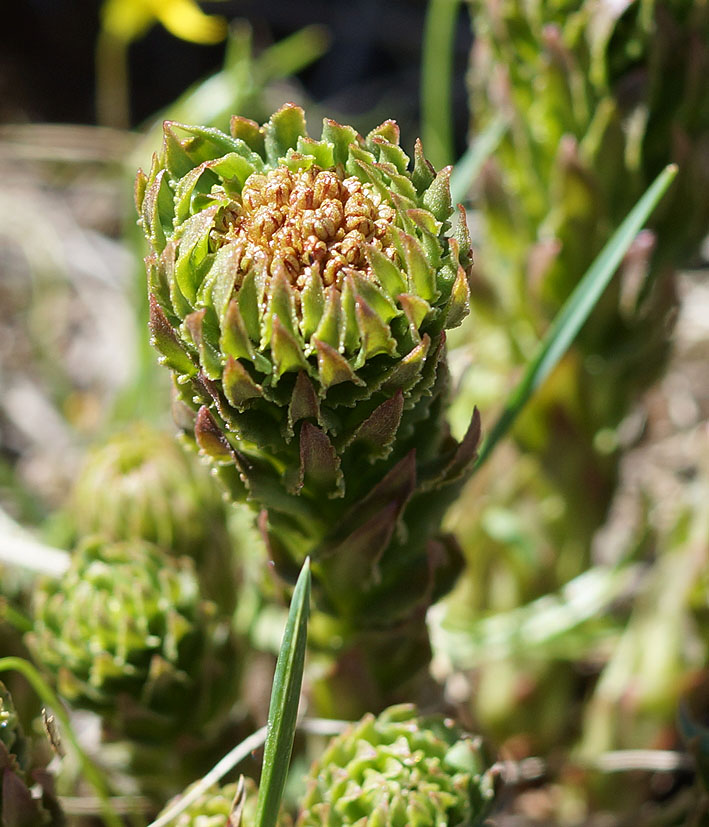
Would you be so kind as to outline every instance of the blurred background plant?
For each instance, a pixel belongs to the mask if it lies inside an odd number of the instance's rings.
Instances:
[[[709,469],[707,462],[709,319],[706,260],[707,103],[706,99],[707,7],[705,2],[539,3],[392,0],[296,4],[265,0],[231,0],[199,4],[186,0],[36,0],[16,6],[16,22],[0,31],[0,502],[0,655],[30,656],[25,645],[38,569],[65,578],[70,549],[97,531],[111,544],[144,541],[195,561],[202,594],[232,616],[234,634],[251,652],[237,670],[248,675],[219,736],[190,763],[188,737],[174,741],[170,757],[107,734],[94,713],[72,710],[72,726],[137,825],[266,716],[270,672],[285,618],[282,589],[262,576],[263,547],[247,516],[224,506],[194,457],[170,443],[170,387],[147,341],[142,238],[135,224],[131,192],[135,167],[149,165],[164,117],[226,129],[234,112],[261,122],[287,99],[306,105],[312,125],[325,113],[366,132],[387,117],[398,120],[405,150],[422,134],[426,153],[437,167],[458,160],[452,185],[468,209],[478,267],[470,324],[453,340],[449,358],[458,398],[450,420],[457,437],[476,403],[488,428],[517,376],[573,285],[656,172],[670,159],[680,160],[681,177],[646,235],[641,236],[577,343],[517,426],[515,444],[505,443],[473,479],[446,521],[465,549],[466,568],[454,598],[429,613],[436,679],[445,687],[445,705],[470,731],[483,731],[508,762],[509,783],[493,819],[498,825],[690,824],[704,806],[675,725],[678,700],[691,689],[695,722],[709,718],[705,694]],[[26,733],[34,735],[33,768],[51,761],[70,826],[97,824],[100,807],[74,754],[52,756],[42,741],[39,703],[22,677],[4,673]],[[317,757],[322,739],[300,736],[286,801],[296,801],[304,756]],[[328,672],[328,662],[312,655],[308,682]],[[193,532],[192,508],[209,514],[205,533]],[[625,748],[671,756],[663,766],[657,756],[616,753]],[[476,43],[465,89],[471,38],[469,9]],[[175,774],[160,785],[161,760]],[[441,705],[431,686],[425,704]]]

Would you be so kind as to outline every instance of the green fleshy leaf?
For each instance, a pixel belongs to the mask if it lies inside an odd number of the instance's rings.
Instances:
[[[229,304],[222,325],[222,331],[220,341],[220,349],[228,357],[236,359],[248,359],[254,362],[254,350],[239,309],[239,305],[237,299],[232,299]]]
[[[356,314],[362,345],[360,360],[366,360],[381,353],[391,356],[397,356],[397,344],[392,336],[388,325],[361,295],[357,295],[355,301]]]
[[[177,181],[181,179],[195,167],[193,160],[188,153],[180,139],[176,133],[176,124],[167,120],[163,126],[163,153],[166,167],[173,180]]]
[[[472,262],[472,247],[470,235],[467,223],[465,208],[460,204],[458,204],[459,218],[455,225],[454,236],[458,244],[459,251],[458,256],[459,262],[464,268]]]
[[[193,168],[183,177],[177,183],[174,196],[175,223],[179,226],[194,212],[194,193],[208,194],[213,184],[219,182],[216,173],[207,170],[205,163]]]
[[[390,195],[390,200],[397,212],[398,225],[397,229],[401,228],[406,232],[412,235],[416,235],[416,226],[409,215],[410,210],[416,208],[416,202],[397,193],[393,192]],[[392,237],[402,259],[404,258],[404,252],[403,243],[400,237],[400,233],[396,232]]]
[[[301,293],[301,317],[300,328],[304,339],[307,343],[319,327],[323,316],[325,301],[323,286],[317,267],[311,267],[306,278],[306,283]],[[338,334],[335,330],[335,342]]]
[[[263,389],[251,377],[242,362],[229,355],[223,372],[222,381],[225,395],[230,404],[240,411],[246,402],[263,396]]]
[[[292,288],[283,272],[279,272],[276,276],[271,279],[268,306],[262,320],[261,350],[267,348],[272,338],[273,318],[278,317],[283,326],[296,341],[298,336],[297,331],[298,329],[295,310],[295,300]]]
[[[452,166],[447,166],[439,171],[434,181],[423,194],[422,199],[424,207],[429,210],[440,222],[444,223],[448,221],[453,211],[450,189],[450,178],[452,171]]]
[[[134,202],[137,214],[141,214],[143,202],[147,188],[148,178],[142,168],[139,168],[134,182]]]
[[[358,319],[355,308],[355,294],[352,284],[351,279],[345,279],[340,299],[341,317],[342,322],[340,330],[340,337],[339,349],[347,353],[354,353],[360,345],[360,332],[358,324]]]
[[[234,179],[238,182],[240,190],[250,175],[257,171],[260,171],[261,167],[256,167],[240,154],[234,152],[212,161],[208,162],[205,167],[213,171],[225,181]]]
[[[418,342],[420,339],[420,329],[423,322],[432,310],[431,305],[425,300],[418,296],[411,294],[406,293],[398,295],[398,300],[401,305],[408,320],[413,339]]]
[[[309,559],[306,559],[295,587],[274,676],[256,815],[254,827],[276,827],[293,744],[306,650],[311,580]]]
[[[297,377],[288,407],[287,429],[289,438],[293,437],[295,424],[304,419],[311,419],[320,422],[320,407],[317,395],[311,381],[302,370]]]
[[[460,264],[458,264],[455,280],[452,287],[448,304],[446,308],[446,313],[444,325],[445,329],[451,329],[458,326],[468,314],[470,309],[470,288],[468,276],[466,272]],[[451,237],[450,242],[454,259],[458,261],[460,257],[456,240]]]
[[[342,323],[340,296],[339,290],[334,286],[327,288],[327,294],[325,304],[325,308],[314,337],[336,349],[340,346]]]
[[[354,271],[352,275],[346,278],[353,280],[353,289],[356,294],[362,297],[383,322],[387,324],[402,312],[398,309],[395,304],[385,293],[372,282],[361,276],[358,272]]]
[[[252,342],[259,343],[261,334],[260,325],[260,311],[261,291],[257,282],[257,277],[255,272],[252,268],[244,277],[240,286],[237,297],[238,305],[244,328]]]
[[[389,182],[388,188],[394,193],[410,200],[412,204],[416,202],[417,194],[416,189],[408,176],[400,173],[394,164],[378,162],[371,165],[377,170],[382,172]]]
[[[199,409],[195,423],[195,437],[200,450],[211,459],[216,462],[228,463],[233,462],[233,452],[229,443],[207,407],[203,406]]]
[[[357,376],[346,359],[334,348],[326,342],[314,337],[311,341],[317,352],[318,364],[318,373],[321,386],[324,390],[344,382],[351,382],[356,385],[365,386],[364,381]]]
[[[353,127],[342,125],[331,119],[325,118],[323,121],[322,140],[332,144],[335,164],[346,164],[349,156],[349,148],[351,144],[357,144],[360,139],[359,135]]]
[[[219,319],[223,319],[233,295],[244,245],[239,241],[233,241],[218,249],[208,273],[198,291],[197,299],[199,304],[213,307]]]
[[[340,458],[325,432],[306,420],[300,428],[300,474],[302,485],[312,491],[326,493],[330,498],[344,495],[344,479],[340,467]]]
[[[413,208],[406,211],[407,215],[419,230],[432,236],[437,237],[441,230],[442,225],[429,211],[418,208]]]
[[[332,143],[328,141],[318,141],[308,137],[299,137],[297,143],[297,151],[304,155],[311,156],[317,165],[324,169],[328,169],[334,166],[334,147]]]
[[[426,159],[424,155],[421,141],[418,137],[415,143],[414,162],[414,166],[411,177],[419,195],[429,188],[435,179],[435,171],[432,165]]]
[[[166,134],[168,130],[173,136],[177,132],[185,133],[185,137],[179,142],[183,150],[191,160],[191,166],[195,166],[205,161],[210,161],[221,157],[231,152],[240,152],[242,147],[235,139],[215,128],[186,125],[172,121],[166,121],[164,127]]]
[[[296,172],[309,169],[314,165],[315,159],[312,155],[300,153],[301,152],[289,148],[285,156],[281,161],[291,172]]]
[[[401,391],[397,390],[395,394],[376,408],[370,415],[356,430],[349,444],[363,447],[370,462],[386,458],[392,451],[396,435],[398,431],[404,406],[404,398]]]
[[[428,261],[420,243],[412,235],[399,231],[403,246],[410,286],[414,294],[430,302],[436,300],[439,295],[435,277],[435,271]]]
[[[207,377],[213,381],[221,378],[221,357],[216,343],[218,339],[218,326],[212,310],[207,307],[189,314],[185,317],[184,324],[200,354],[200,362]]]
[[[173,195],[168,184],[166,170],[160,170],[147,188],[142,204],[142,219],[148,235],[155,250],[160,253],[164,248],[166,243],[166,237],[172,232],[174,212]]]
[[[372,246],[368,246],[366,249],[367,258],[379,282],[386,292],[391,296],[396,296],[403,292],[407,289],[407,284],[405,276],[401,271],[388,257]]]
[[[215,218],[218,210],[216,205],[196,214],[185,222],[180,228],[181,232],[178,244],[174,276],[183,296],[194,306],[201,281],[205,274],[204,263],[209,251],[209,234],[214,225]]]
[[[388,119],[381,124],[370,131],[366,138],[366,144],[372,142],[376,139],[382,139],[390,144],[398,146],[400,142],[400,130],[396,121]]]
[[[258,154],[261,158],[265,158],[265,149],[264,130],[254,121],[237,115],[233,115],[230,124],[230,131],[233,138],[243,141],[250,149]]]
[[[285,373],[302,369],[308,370],[309,368],[304,356],[302,348],[295,337],[286,326],[279,316],[273,316],[272,321],[271,347],[276,379]]]
[[[425,333],[420,342],[404,357],[398,363],[382,385],[381,389],[385,392],[389,392],[395,389],[400,390],[405,394],[418,382],[430,348],[430,337]]]
[[[156,252],[151,253],[145,260],[149,295],[153,295],[162,306],[169,308],[173,312],[170,294],[170,285],[168,275],[171,260],[174,264],[174,254],[175,246],[174,242],[169,242],[159,257]]]
[[[380,137],[374,137],[369,144],[373,151],[377,154],[379,162],[389,164],[393,166],[399,174],[404,175],[406,174],[410,160],[401,147]]]
[[[181,375],[192,376],[197,373],[197,368],[188,354],[177,338],[164,312],[152,294],[149,298],[150,310],[150,317],[149,324],[151,335],[151,342],[162,355],[161,362]]]
[[[287,103],[274,113],[264,126],[265,134],[265,149],[268,162],[274,167],[278,162],[279,158],[285,157],[289,149],[296,149],[299,137],[307,137],[307,132],[304,112],[302,108],[291,103]]]

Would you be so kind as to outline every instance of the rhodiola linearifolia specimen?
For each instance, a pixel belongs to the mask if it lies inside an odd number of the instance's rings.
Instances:
[[[471,247],[463,212],[451,233],[450,167],[435,173],[416,142],[413,164],[399,145],[398,125],[387,120],[364,138],[354,129],[325,118],[320,141],[308,136],[303,109],[287,103],[262,126],[235,115],[229,135],[213,129],[165,122],[163,146],[147,174],[138,172],[136,202],[151,249],[147,261],[152,340],[175,377],[177,419],[209,458],[235,501],[246,501],[260,511],[259,524],[278,573],[293,580],[307,554],[311,557],[318,606],[335,618],[345,644],[368,632],[380,640],[387,630],[422,629],[426,607],[449,588],[460,565],[457,544],[439,532],[441,518],[475,456],[481,430],[477,411],[462,442],[453,439],[445,422],[448,386],[444,331],[459,324],[468,312]],[[401,668],[396,660],[378,663],[390,678]]]

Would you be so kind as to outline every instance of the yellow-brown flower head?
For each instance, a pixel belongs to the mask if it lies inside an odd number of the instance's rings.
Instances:
[[[212,231],[212,236],[218,245],[237,240],[241,250],[239,270],[244,275],[253,267],[264,268],[272,278],[281,274],[300,291],[316,273],[321,278],[324,288],[335,284],[341,290],[343,269],[354,270],[374,282],[374,272],[367,258],[368,245],[382,252],[392,261],[397,261],[396,249],[389,237],[389,230],[397,214],[371,186],[352,176],[347,176],[342,167],[324,170],[316,166],[303,170],[292,171],[283,165],[262,174],[255,173],[248,178],[241,193],[224,213],[223,226]]]

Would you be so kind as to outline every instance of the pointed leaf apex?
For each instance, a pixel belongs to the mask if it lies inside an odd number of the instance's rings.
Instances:
[[[448,221],[453,211],[452,199],[450,189],[450,178],[452,171],[452,166],[446,166],[438,172],[435,179],[422,195],[423,204],[439,221],[444,222]]]
[[[195,423],[195,437],[201,452],[217,462],[229,463],[233,461],[233,452],[229,443],[206,406],[202,406],[198,411]]]
[[[304,110],[299,106],[290,102],[285,104],[273,114],[264,127],[265,133],[265,149],[269,163],[275,166],[281,157],[285,157],[289,149],[296,150],[299,137],[307,137],[307,130]]]
[[[149,326],[151,334],[151,342],[162,355],[161,362],[183,375],[192,376],[197,373],[197,368],[189,355],[177,338],[163,310],[152,293],[149,297]]]
[[[364,382],[353,370],[346,359],[332,346],[321,340],[314,338],[311,341],[317,352],[319,376],[322,387],[326,390],[335,385],[348,381],[360,386],[365,386]]]

